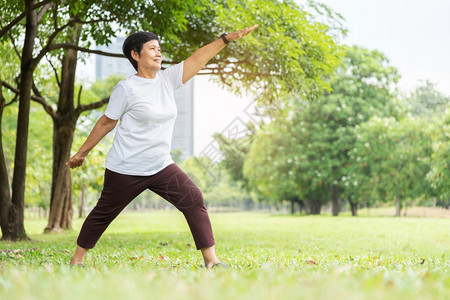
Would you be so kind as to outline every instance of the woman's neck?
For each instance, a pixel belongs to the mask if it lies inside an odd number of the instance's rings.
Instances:
[[[151,79],[155,79],[156,77],[156,75],[159,70],[146,70],[138,69],[136,76],[138,76],[144,78]]]

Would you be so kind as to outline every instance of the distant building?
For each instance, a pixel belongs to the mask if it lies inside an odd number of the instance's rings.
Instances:
[[[96,55],[96,79],[104,79],[112,75],[122,75],[126,76],[135,73],[135,70],[126,58],[120,58],[104,56],[100,55]],[[122,53],[122,45],[126,37],[119,37],[108,46],[98,46],[97,49],[98,50],[111,53]]]
[[[194,102],[194,80],[190,80],[186,85],[175,92],[175,99],[177,104],[178,116],[175,123],[173,136],[172,139],[172,150],[181,149],[182,153],[182,160],[194,154],[193,148],[194,148],[193,108]],[[135,73],[135,70],[126,58],[119,58],[97,55],[96,56],[96,80],[103,79],[115,74],[127,76]],[[108,46],[100,46],[96,49],[106,52],[115,53],[122,53],[122,44],[126,37],[118,37]]]

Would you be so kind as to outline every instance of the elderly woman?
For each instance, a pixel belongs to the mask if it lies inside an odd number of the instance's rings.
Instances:
[[[111,150],[107,155],[103,189],[99,200],[84,222],[77,240],[77,247],[70,263],[72,265],[81,265],[88,249],[92,249],[108,226],[131,201],[147,188],[153,191],[171,203],[184,214],[191,231],[197,249],[201,250],[206,268],[227,267],[217,259],[214,247],[215,243],[210,221],[201,192],[185,173],[175,164],[170,155],[172,134],[177,111],[173,92],[195,76],[207,63],[213,57],[229,43],[251,33],[258,25],[223,35],[212,43],[200,48],[184,61],[161,71],[162,57],[159,38],[151,32],[137,32],[127,37],[123,45],[123,52],[135,69],[137,73],[129,76],[114,87],[105,113],[98,121],[85,142],[78,151],[66,164],[72,169],[81,166],[87,155],[107,133],[114,129],[120,119]]]

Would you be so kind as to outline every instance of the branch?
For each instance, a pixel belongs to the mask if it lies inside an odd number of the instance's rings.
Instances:
[[[45,99],[36,95],[31,95],[31,99],[39,103],[44,107],[45,111],[51,115],[53,117],[55,117],[55,114],[53,108],[47,103]],[[20,90],[16,88],[12,87],[12,86],[5,82],[0,80],[0,84],[7,88],[11,91],[18,95],[20,94]],[[12,103],[14,101],[11,101],[8,105]]]
[[[87,49],[73,44],[67,43],[62,43],[58,44],[54,44],[49,47],[49,51],[59,49],[71,49],[78,50],[78,51],[92,54],[96,54],[111,57],[125,58],[126,57],[122,54],[116,53],[111,53],[98,50]]]
[[[220,69],[206,68],[204,68],[204,70],[208,70],[210,72],[204,72],[196,74],[199,75],[213,75],[226,76],[230,76],[234,74],[238,74],[248,76],[252,76],[256,77],[257,76],[263,77],[267,77],[270,75],[263,73],[255,73],[240,71],[238,70],[226,72],[227,71],[220,71]]]
[[[105,18],[107,19],[96,19],[88,21],[83,21],[78,19],[77,18],[76,23],[85,24],[93,24],[103,22],[112,22],[116,21],[116,18],[110,18],[112,19]]]
[[[19,90],[11,86],[11,85],[4,81],[0,80],[0,85],[5,87],[10,90],[16,94],[19,94]]]
[[[56,6],[55,3],[46,3],[40,10],[37,15],[37,22],[38,24],[41,20],[43,16],[47,11],[49,9],[53,6]]]
[[[81,98],[81,94],[83,86],[81,84],[78,95],[77,107],[80,107]]]
[[[51,59],[48,59],[46,56],[47,60],[52,68],[54,72],[56,81],[58,86],[61,87],[60,81],[57,69],[56,69],[51,61]]]
[[[36,96],[40,97],[40,98],[44,99],[42,95],[38,89],[33,79],[32,81],[32,89]]]
[[[19,59],[21,60],[21,56],[20,52],[17,48],[15,40],[11,33],[12,32],[8,32],[8,34],[10,38],[13,45],[14,50]]]
[[[80,114],[85,111],[91,110],[102,107],[104,104],[108,103],[110,96],[99,101],[86,105],[78,105],[78,108],[77,106],[76,111]]]
[[[3,113],[3,109],[5,100],[3,96],[3,82],[0,82],[0,113],[1,114]],[[1,119],[1,115],[0,116]]]
[[[49,105],[44,98],[39,97],[35,96],[32,96],[31,99],[38,103],[42,105],[45,111],[54,119],[56,118],[56,115],[52,107],[52,106]]]
[[[10,105],[15,102],[19,99],[19,95],[17,94],[15,94],[14,98],[8,103],[7,103],[4,105],[5,107],[9,105]]]
[[[7,104],[3,95],[3,90],[4,82],[0,81],[0,109],[1,113],[3,112],[3,108],[13,103],[18,100],[18,96],[16,93],[13,99],[9,102]]]
[[[9,30],[23,19],[29,12],[28,10],[25,10],[18,16],[7,25],[1,29],[0,34],[0,38],[4,36]],[[52,0],[44,0],[41,2],[37,3],[34,5],[30,7],[30,11],[34,10],[50,2]]]
[[[247,59],[245,59],[243,60],[232,61],[226,60],[211,60],[208,65],[216,65],[219,63],[224,63],[227,65],[235,65],[244,64],[248,64],[252,66],[256,66]],[[163,64],[174,65],[180,63],[180,61],[169,61],[171,62],[164,61]]]
[[[35,94],[37,97],[36,99],[32,99],[35,101],[41,104],[46,112],[53,118],[57,117],[53,109],[47,102],[40,92],[35,84],[34,79],[32,82],[32,89]]]
[[[53,9],[53,24],[54,30],[57,30],[58,26],[58,24],[57,20],[58,20],[57,16],[58,6],[54,6]]]

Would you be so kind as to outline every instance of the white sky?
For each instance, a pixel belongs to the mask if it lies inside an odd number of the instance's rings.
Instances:
[[[385,53],[390,60],[392,65],[397,68],[402,76],[400,87],[405,90],[413,90],[418,83],[420,79],[429,79],[435,83],[440,91],[450,96],[450,0],[379,0],[375,1],[363,0],[321,0],[336,11],[342,14],[345,19],[344,23],[349,32],[344,42],[351,45],[356,44],[371,49],[377,49]]]
[[[391,64],[398,69],[402,77],[399,83],[399,88],[405,92],[410,92],[423,80],[428,79],[435,83],[441,92],[450,95],[450,0],[329,0],[321,0],[336,11],[342,14],[345,19],[343,23],[348,30],[348,34],[343,43],[351,45],[355,44],[371,49],[376,49],[385,53],[390,60]],[[194,154],[198,155],[212,140],[213,132],[222,132],[237,117],[244,119],[243,112],[251,101],[247,99],[241,99],[221,89],[216,85],[208,81],[207,76],[196,76],[194,88]],[[265,30],[260,26],[257,30]]]

